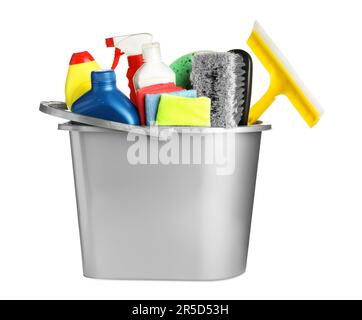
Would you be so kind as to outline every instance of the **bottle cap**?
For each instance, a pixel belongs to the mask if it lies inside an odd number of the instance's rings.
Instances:
[[[147,43],[149,44],[144,44],[142,48],[143,52],[143,57],[145,62],[156,61],[161,61],[160,44],[158,43]]]
[[[114,71],[112,70],[99,70],[97,71],[92,71],[91,76],[92,85],[93,84],[103,84],[112,83],[116,82],[116,76]]]
[[[84,63],[94,61],[94,59],[91,54],[87,51],[82,52],[74,53],[72,56],[69,64],[72,65]]]

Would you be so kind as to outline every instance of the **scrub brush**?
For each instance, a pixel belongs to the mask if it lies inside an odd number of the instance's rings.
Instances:
[[[241,121],[245,96],[245,64],[242,57],[238,54],[230,52],[201,52],[193,54],[192,61],[192,68],[190,77],[192,86],[197,92],[199,96],[205,96],[211,98],[211,126],[215,127],[230,128],[237,127]]]

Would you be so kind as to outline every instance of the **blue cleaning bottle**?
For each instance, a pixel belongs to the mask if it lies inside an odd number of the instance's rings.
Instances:
[[[136,107],[134,105],[116,86],[116,79],[115,72],[111,70],[104,71],[93,71],[91,74],[91,80],[92,86],[91,90],[86,93],[73,103],[72,112],[88,116],[134,125],[139,125],[139,118]]]

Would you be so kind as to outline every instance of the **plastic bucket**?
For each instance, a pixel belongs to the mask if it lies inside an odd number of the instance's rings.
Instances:
[[[262,131],[269,130],[272,126],[260,124],[232,129],[205,128],[196,130],[175,129],[165,142],[147,134],[136,139],[127,131],[119,131],[72,123],[59,125],[60,130],[68,130],[70,134],[84,273],[86,277],[106,279],[208,280],[219,280],[238,276],[245,271],[246,265],[258,161],[261,136]],[[210,154],[210,140],[214,141],[212,158]],[[153,153],[158,152],[158,163],[155,157]],[[145,158],[147,153],[147,163],[141,163]],[[218,157],[223,161],[216,161]]]

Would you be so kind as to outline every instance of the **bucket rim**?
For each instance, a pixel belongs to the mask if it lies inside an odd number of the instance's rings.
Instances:
[[[69,131],[92,132],[129,132],[142,133],[142,131],[145,135],[154,136],[157,132],[159,136],[160,135],[164,135],[167,131],[167,133],[183,133],[204,134],[227,133],[247,133],[267,131],[272,129],[271,124],[264,123],[261,121],[257,121],[254,125],[244,126],[233,128],[223,128],[205,127],[169,126],[153,126],[149,127],[139,126],[129,126],[123,130],[119,130],[111,128],[104,128],[96,126],[85,124],[70,121],[68,122],[59,124],[58,127],[59,130]]]
[[[159,138],[160,139],[168,139],[174,133],[208,134],[214,134],[218,133],[222,134],[229,133],[244,133],[259,132],[269,130],[272,128],[270,124],[265,124],[260,121],[256,122],[254,125],[231,128],[198,127],[176,126],[154,126],[148,127],[131,125],[95,118],[74,113],[69,110],[64,102],[54,101],[44,101],[40,103],[39,110],[44,113],[70,121],[64,124],[60,124],[58,127],[59,130],[91,132],[130,132]]]

